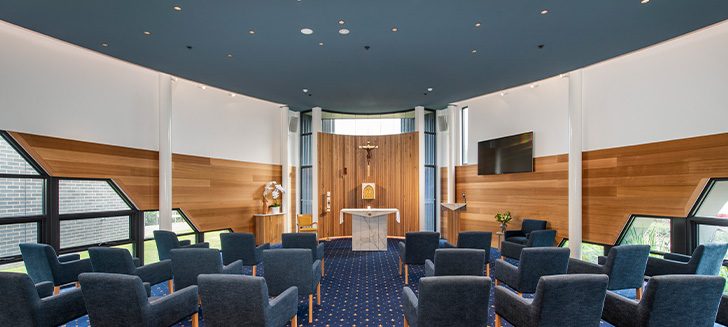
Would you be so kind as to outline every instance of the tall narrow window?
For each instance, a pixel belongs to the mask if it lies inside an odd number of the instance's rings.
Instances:
[[[468,164],[469,144],[469,107],[463,107],[461,113],[461,129],[462,133],[461,137],[462,151],[462,164]]]
[[[436,112],[429,110],[425,112],[424,120],[425,126],[424,132],[425,136],[425,165],[424,169],[425,177],[425,230],[432,231],[436,230],[436,212],[437,208],[436,187],[436,173],[437,169],[436,162]]]
[[[300,180],[300,188],[301,198],[300,209],[302,214],[311,214],[312,212],[313,184],[312,177],[312,136],[312,117],[310,112],[305,113],[301,113],[301,124],[300,129],[301,133],[300,148]]]

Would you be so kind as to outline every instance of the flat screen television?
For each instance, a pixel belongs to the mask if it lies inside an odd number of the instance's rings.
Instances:
[[[528,172],[533,172],[533,132],[529,132],[521,134],[515,135],[489,140],[478,142],[478,175],[491,175]]]

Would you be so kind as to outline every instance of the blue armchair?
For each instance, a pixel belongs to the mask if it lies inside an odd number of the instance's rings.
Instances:
[[[399,274],[402,275],[402,267],[404,263],[404,273],[405,275],[404,282],[407,286],[409,282],[409,265],[423,265],[427,259],[434,260],[435,251],[439,248],[439,242],[440,234],[436,232],[407,232],[405,236],[405,242],[399,242]]]
[[[282,233],[282,247],[291,249],[295,248],[304,249],[310,249],[314,256],[314,260],[320,261],[321,268],[320,271],[322,278],[325,273],[325,264],[324,253],[325,248],[324,244],[318,242],[316,233]]]
[[[88,249],[89,254],[92,266],[94,272],[113,273],[139,276],[144,282],[154,285],[167,281],[167,285],[170,293],[173,292],[171,260],[165,260],[142,266],[137,266],[128,250],[121,248],[99,247],[93,247]]]
[[[435,251],[434,262],[428,259],[425,261],[425,276],[454,276],[459,275],[484,276],[485,251],[480,249],[467,249],[453,248],[451,249],[439,249]]]
[[[716,320],[716,322],[725,326],[728,326],[728,295],[723,295],[721,298],[717,315]]]
[[[570,252],[568,248],[550,247],[544,247],[542,248],[527,248],[522,250],[517,267],[502,259],[496,260],[495,273],[496,285],[503,282],[521,295],[524,293],[535,293],[539,279],[544,276],[566,274],[568,266]]]
[[[523,219],[521,227],[521,230],[516,230],[506,231],[504,234],[504,239],[508,241],[520,244],[526,244],[528,237],[531,232],[539,230],[546,230],[547,226],[547,221],[539,220],[527,219]]]
[[[172,271],[174,283],[174,289],[179,289],[194,285],[197,285],[197,277],[201,274],[232,274],[243,275],[243,263],[239,260],[227,265],[223,265],[220,251],[216,249],[200,248],[184,248],[182,249],[174,249],[170,251]]]
[[[569,259],[568,274],[604,274],[609,276],[609,283],[607,289],[612,290],[635,289],[636,293],[637,299],[641,299],[642,288],[644,281],[644,275],[650,250],[650,245],[622,245],[611,248],[607,257],[599,257],[599,264],[595,264],[572,258]]]
[[[490,256],[492,237],[492,233],[483,231],[465,231],[458,234],[457,248],[463,248],[480,249],[485,250],[485,257],[486,275],[490,277]],[[450,247],[454,247],[448,243],[447,246]]]
[[[310,249],[273,249],[264,251],[264,256],[265,278],[268,288],[269,295],[274,296],[278,296],[284,293],[291,287],[297,287],[299,297],[308,295],[308,322],[313,323],[313,294],[315,289],[318,306],[321,304],[321,297],[320,286],[321,277],[320,270],[321,268],[319,260],[313,260],[313,256]]]
[[[252,275],[257,276],[257,265],[262,264],[263,254],[263,250],[270,249],[270,244],[266,243],[256,247],[255,235],[248,233],[222,233],[220,235],[223,264],[229,264],[240,259],[245,266],[252,266]]]
[[[155,242],[157,246],[158,256],[160,261],[170,259],[170,252],[172,249],[183,248],[209,248],[209,243],[205,242],[193,244],[188,240],[179,240],[177,235],[174,232],[162,230],[153,231]]]
[[[530,232],[525,244],[518,243],[505,240],[501,244],[500,253],[501,251],[501,257],[516,259],[519,259],[521,250],[534,247],[553,247],[555,244],[556,230],[538,230]]]
[[[52,282],[42,282],[35,285],[28,275],[20,273],[0,272],[0,311],[0,326],[21,326],[48,327],[62,325],[86,314],[86,310],[80,289],[74,289],[52,297],[53,287]]]
[[[715,321],[725,282],[724,278],[719,276],[689,275],[667,275],[651,277],[646,287],[643,298],[639,302],[608,292],[605,301],[602,319],[616,326],[639,327],[681,327],[685,326],[698,327],[713,327]]]
[[[45,281],[51,281],[54,286],[54,294],[59,294],[60,290],[60,286],[78,281],[79,274],[92,271],[91,263],[89,259],[80,260],[79,254],[72,254],[58,257],[52,246],[46,244],[24,243],[19,245],[25,266],[28,274],[35,284]]]
[[[710,243],[698,246],[691,256],[672,253],[665,254],[663,259],[652,257],[649,256],[645,275],[649,276],[654,276],[676,274],[718,275],[719,271],[728,248],[728,243]]]
[[[269,300],[268,291],[265,280],[260,277],[225,275],[213,275],[206,274],[198,276],[200,297],[204,306],[204,323],[206,327],[216,327],[237,326],[244,322],[246,326],[284,327],[290,320],[292,326],[297,326],[298,291],[295,286],[289,288],[278,296]]]
[[[423,277],[419,283],[419,299],[409,287],[403,287],[404,326],[421,327],[454,326],[463,327],[487,326],[488,318],[489,302],[491,282],[490,278],[482,276],[444,276],[440,277]]]
[[[608,279],[607,275],[583,274],[581,275],[567,275],[545,276],[540,279],[533,299],[526,299],[516,295],[504,287],[496,285],[495,294],[495,327],[501,327],[501,317],[515,326],[522,327],[600,327],[600,320],[607,290]]]
[[[192,316],[192,327],[198,327],[198,290],[196,286],[179,289],[173,294],[158,298],[148,298],[146,289],[141,279],[137,276],[103,273],[84,273],[79,277],[84,300],[88,311],[90,325],[96,327],[156,327],[169,326]]]

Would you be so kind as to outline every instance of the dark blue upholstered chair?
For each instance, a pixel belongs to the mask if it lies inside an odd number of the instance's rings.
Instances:
[[[435,251],[434,262],[428,259],[425,261],[425,276],[455,276],[459,275],[484,276],[485,251],[480,249],[468,249],[452,248],[450,249],[439,249]]]
[[[198,290],[196,286],[179,289],[173,294],[158,298],[148,298],[146,289],[141,279],[137,276],[103,273],[84,273],[79,277],[84,300],[88,311],[90,325],[96,327],[156,327],[169,326],[192,316],[192,326],[198,326]]]
[[[646,273],[647,276],[654,276],[676,274],[718,275],[719,271],[728,248],[728,243],[710,243],[698,246],[691,256],[672,253],[665,254],[663,259],[652,257],[648,258]]]
[[[516,230],[506,231],[504,235],[504,239],[511,242],[526,245],[528,237],[531,232],[538,230],[547,230],[547,221],[530,219],[523,219],[521,227],[521,230]]]
[[[501,317],[515,326],[522,327],[600,327],[600,320],[607,290],[608,276],[600,274],[583,274],[581,275],[563,275],[545,276],[540,279],[533,299],[526,299],[519,296],[502,286],[496,286],[495,293],[495,327],[501,327]]]
[[[517,243],[505,240],[501,244],[500,252],[502,257],[517,259],[520,257],[521,250],[525,248],[538,247],[553,247],[555,244],[556,230],[538,230],[530,232],[526,243],[524,244]]]
[[[0,326],[11,326],[48,327],[61,325],[85,315],[86,311],[82,294],[80,289],[73,289],[54,296],[50,296],[53,291],[53,284],[49,282],[42,282],[35,285],[28,275],[20,273],[0,272]]]
[[[685,326],[698,327],[712,327],[716,319],[725,281],[723,277],[717,276],[691,275],[666,275],[652,277],[646,286],[643,298],[639,302],[608,292],[606,298],[602,315],[602,319],[615,326],[640,327],[681,327]]]
[[[723,295],[721,298],[719,307],[716,319],[716,322],[725,326],[728,326],[728,295]]]
[[[596,264],[572,258],[569,259],[568,274],[604,274],[609,276],[608,290],[636,289],[637,299],[641,299],[642,288],[644,280],[644,274],[650,250],[650,245],[622,245],[611,248],[607,257],[600,257],[600,264]]]
[[[321,298],[320,287],[321,275],[320,271],[321,267],[319,260],[313,260],[312,250],[308,249],[272,249],[264,251],[264,256],[265,278],[270,296],[278,296],[284,293],[291,287],[297,287],[299,297],[308,295],[308,322],[313,323],[313,293],[316,292],[317,304],[321,305]]]
[[[522,251],[519,260],[518,267],[515,266],[502,259],[496,260],[494,277],[495,276],[497,286],[502,281],[520,294],[525,293],[535,293],[539,279],[544,276],[566,274],[568,266],[570,252],[568,248],[552,247],[542,247],[540,248],[527,248]]]
[[[255,235],[248,233],[223,233],[220,234],[223,263],[227,265],[237,260],[241,260],[245,266],[252,266],[252,276],[257,276],[257,265],[262,264],[263,254],[263,250],[270,249],[270,243],[265,243],[256,247]]]
[[[201,274],[232,274],[243,275],[243,263],[239,260],[227,265],[223,265],[220,251],[216,249],[202,248],[183,248],[181,249],[174,249],[170,251],[172,271],[174,283],[174,289],[181,289],[193,285],[197,285],[197,277]]]
[[[320,271],[322,278],[325,273],[325,266],[324,252],[325,248],[324,244],[318,242],[316,233],[282,233],[282,247],[291,249],[295,248],[302,249],[310,249],[314,256],[314,260],[320,261],[321,268]]]
[[[461,248],[480,249],[485,250],[485,254],[486,275],[490,277],[490,255],[492,236],[492,232],[478,231],[467,231],[463,232],[460,232],[458,236],[457,248]]]
[[[242,324],[249,326],[282,327],[290,321],[292,326],[297,326],[298,291],[295,286],[289,288],[278,296],[269,300],[268,291],[265,280],[261,277],[226,275],[213,275],[206,274],[198,276],[200,297],[203,304],[204,316],[204,323],[206,327],[217,327],[238,326]]]
[[[80,256],[76,254],[57,256],[56,252],[50,245],[44,244],[24,243],[19,245],[25,266],[28,274],[35,284],[45,281],[51,281],[54,285],[54,294],[58,294],[62,285],[78,281],[78,275],[84,272],[92,272],[92,267],[89,259],[80,260]]]
[[[427,259],[434,260],[435,251],[439,248],[439,242],[440,234],[436,232],[407,232],[405,236],[405,242],[399,242],[399,274],[402,275],[402,267],[404,263],[404,272],[405,276],[404,281],[406,286],[409,282],[409,265],[423,265]]]
[[[158,256],[160,261],[170,259],[170,252],[172,249],[183,248],[209,248],[209,243],[204,242],[193,244],[188,240],[179,240],[177,235],[174,232],[162,230],[153,231],[155,242],[157,246]]]
[[[113,273],[139,276],[144,282],[154,285],[167,281],[167,285],[170,291],[173,292],[171,260],[164,260],[154,263],[142,266],[136,264],[128,250],[120,248],[100,247],[93,247],[88,249],[89,254],[92,266],[94,272]]]
[[[403,287],[404,326],[421,327],[437,327],[441,326],[476,327],[486,326],[488,319],[489,302],[491,282],[490,278],[482,276],[442,276],[438,277],[425,277],[419,280],[419,299],[409,287]]]

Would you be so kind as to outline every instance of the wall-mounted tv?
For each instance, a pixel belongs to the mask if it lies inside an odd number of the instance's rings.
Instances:
[[[487,175],[529,172],[533,172],[533,132],[520,134],[478,142],[478,175]]]

